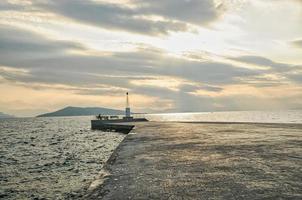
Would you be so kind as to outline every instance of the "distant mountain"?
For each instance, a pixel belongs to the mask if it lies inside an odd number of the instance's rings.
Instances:
[[[14,118],[15,116],[7,114],[0,112],[0,118],[3,118],[1,119],[6,118]]]
[[[111,109],[99,107],[84,107],[86,108],[78,107],[72,107],[70,106],[54,112],[39,115],[36,117],[47,117],[66,116],[85,116],[102,114],[105,115],[123,115],[124,113],[124,111],[120,110]]]

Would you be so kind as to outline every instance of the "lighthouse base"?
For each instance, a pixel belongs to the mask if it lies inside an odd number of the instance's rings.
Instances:
[[[96,130],[100,130],[108,132],[113,132],[111,131],[119,132],[127,134],[133,129],[135,125],[125,124],[120,124],[118,123],[133,122],[144,122],[149,121],[145,118],[137,118],[129,117],[125,117],[122,119],[103,120],[91,120],[91,129]]]

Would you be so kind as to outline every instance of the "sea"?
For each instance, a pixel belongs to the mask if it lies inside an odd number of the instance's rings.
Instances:
[[[119,133],[110,132],[94,131],[90,129],[90,120],[94,118],[93,116],[84,116],[80,117],[63,117],[41,118],[30,118],[0,119],[0,199],[33,199],[37,200],[56,199],[71,199],[80,193],[84,192],[99,173],[106,161],[125,136]],[[292,110],[288,111],[252,111],[218,112],[184,113],[152,114],[142,115],[151,121],[172,122],[239,122],[262,123],[287,123],[302,124],[302,110]]]
[[[178,113],[156,114],[149,114],[145,117],[152,121],[173,121],[178,122],[176,121],[185,122],[227,122],[260,123],[289,123],[302,124],[302,110],[288,110],[284,111],[235,111],[213,112],[207,112],[185,113]]]

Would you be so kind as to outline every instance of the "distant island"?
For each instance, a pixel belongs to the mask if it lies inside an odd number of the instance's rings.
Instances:
[[[125,111],[113,109],[98,107],[74,107],[70,106],[54,112],[39,115],[36,117],[48,117],[67,116],[86,116],[102,114],[105,115],[124,115]]]
[[[15,116],[7,114],[0,112],[0,119],[9,118],[15,118]]]

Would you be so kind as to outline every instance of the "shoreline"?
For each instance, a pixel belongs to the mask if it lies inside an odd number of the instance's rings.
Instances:
[[[126,139],[129,134],[127,134],[119,143],[113,151],[106,161],[105,160],[101,169],[92,181],[85,187],[81,189],[74,194],[68,194],[66,197],[66,198],[71,200],[75,199],[79,199],[86,200],[87,196],[87,194],[89,194],[95,190],[99,187],[103,187],[102,186],[106,180],[110,177],[109,166],[107,165],[111,165],[114,161],[117,156],[119,149],[121,145]]]

